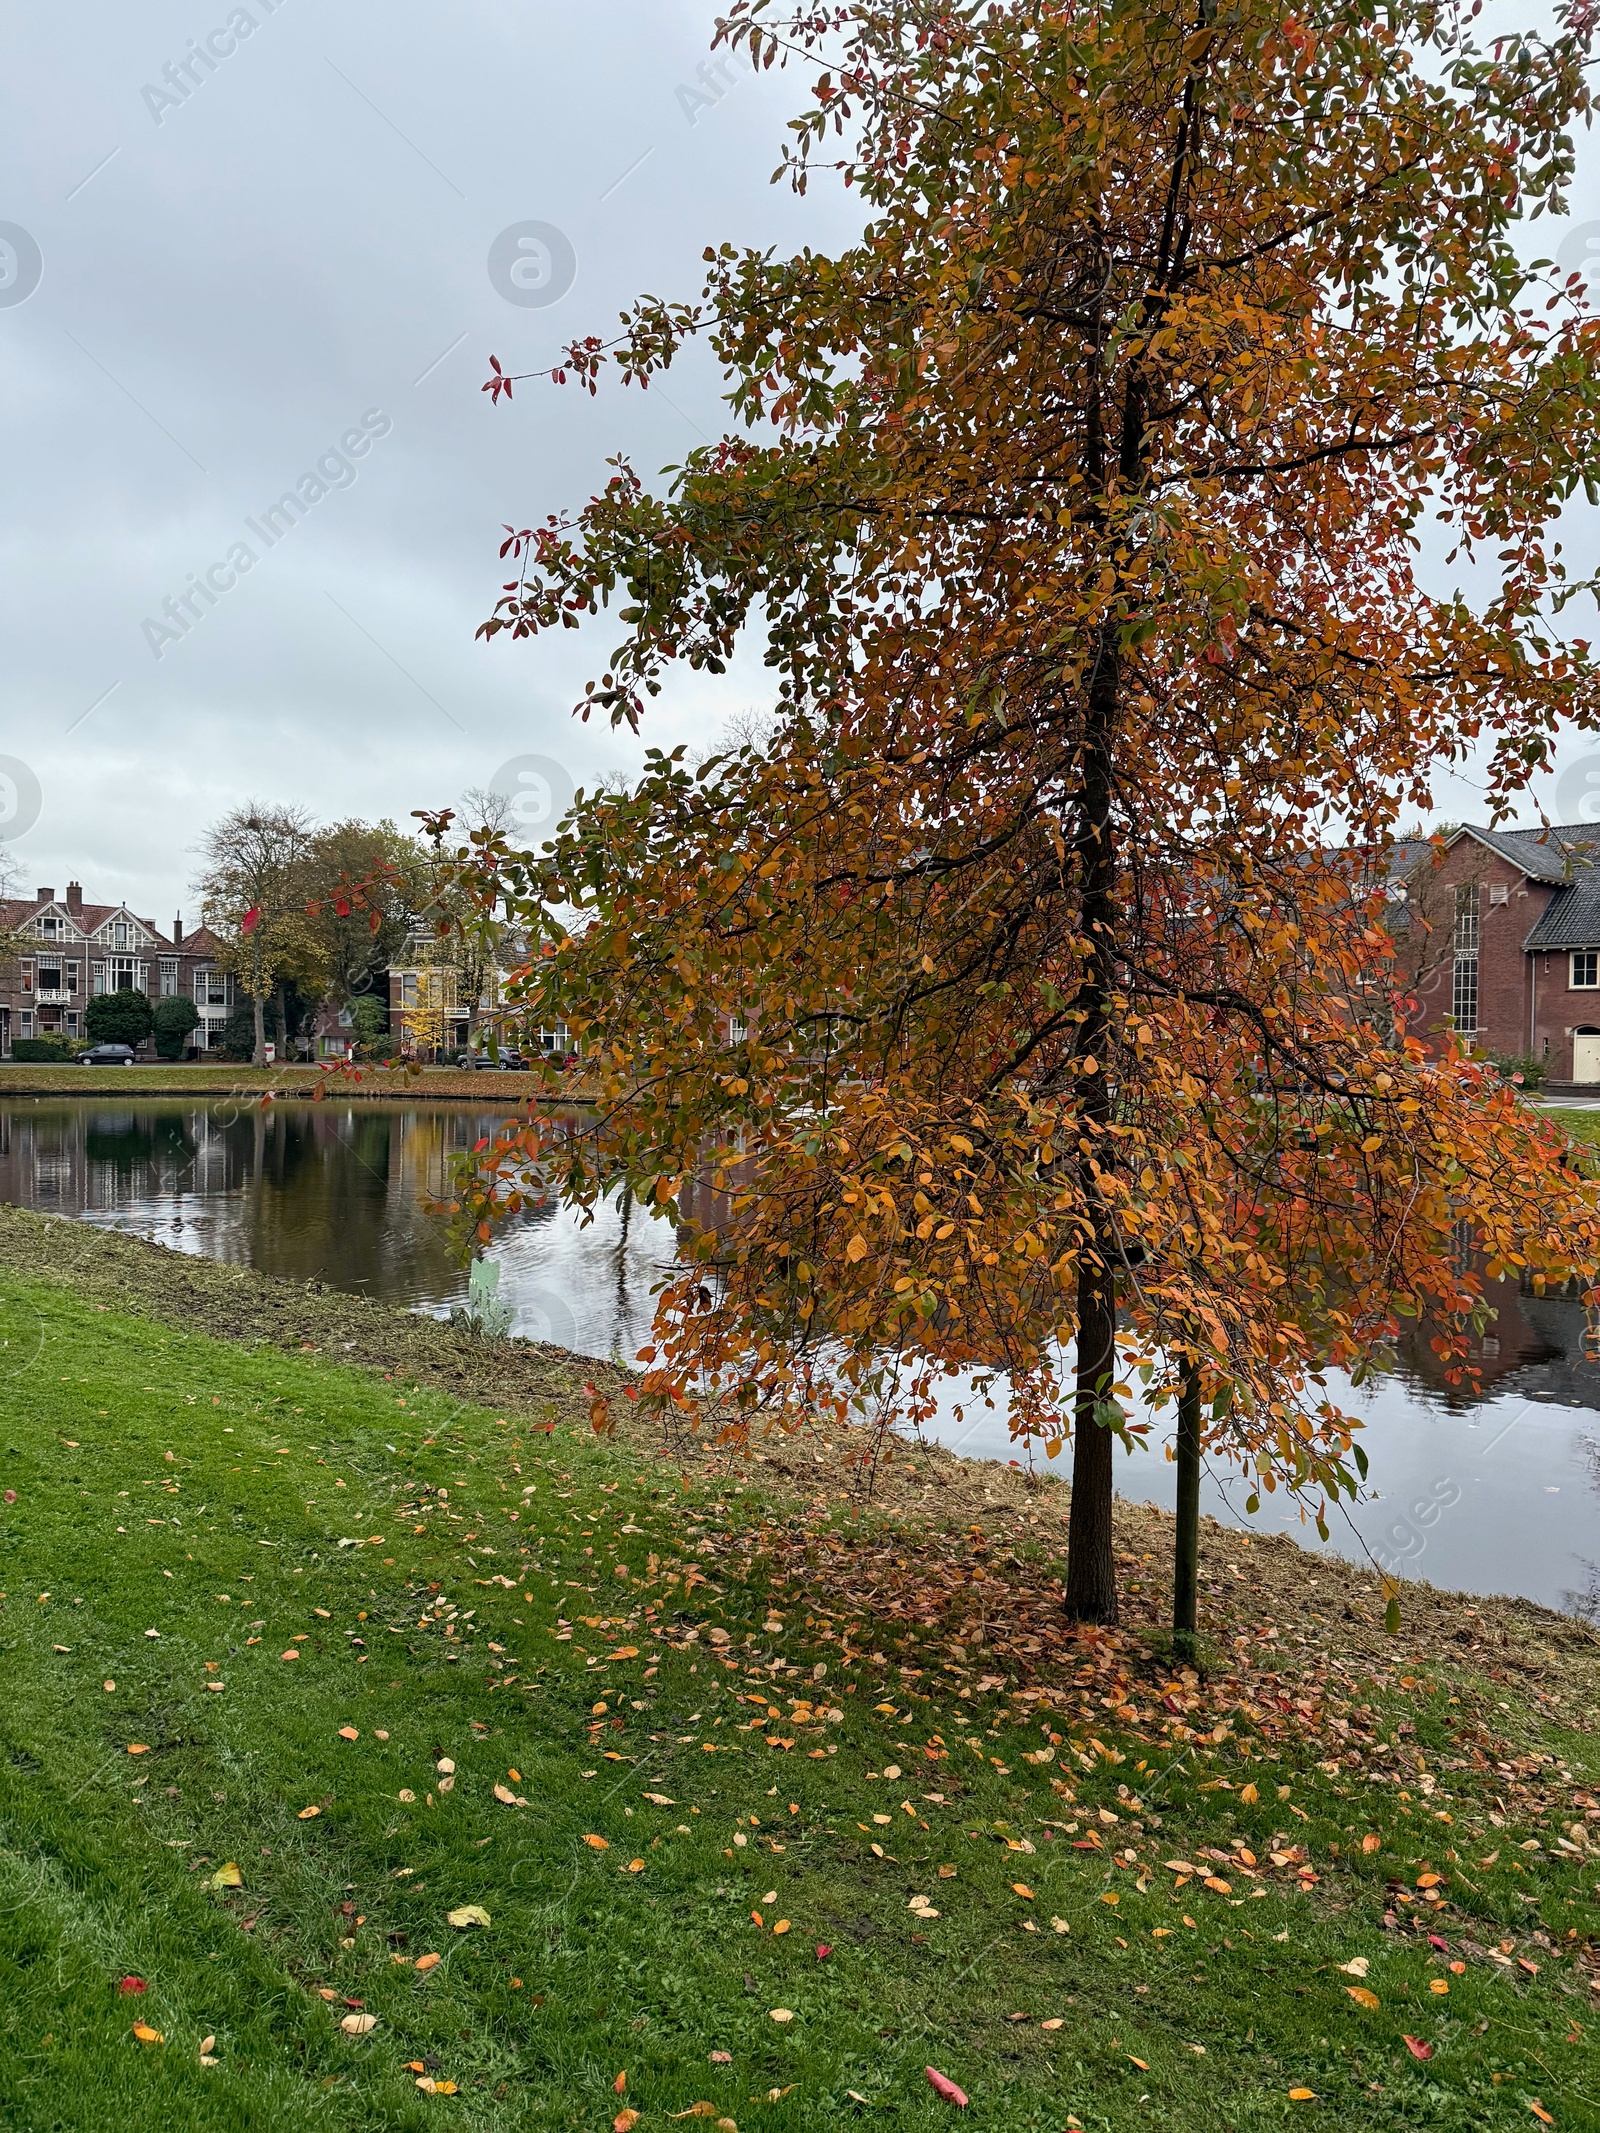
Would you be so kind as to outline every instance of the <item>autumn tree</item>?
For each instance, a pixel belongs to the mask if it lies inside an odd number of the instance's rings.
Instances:
[[[285,988],[293,980],[305,995],[318,995],[330,973],[330,953],[306,912],[312,841],[309,816],[297,807],[265,807],[251,801],[232,810],[208,830],[200,848],[202,867],[196,884],[204,922],[223,943],[221,960],[252,1005],[254,1029],[253,1063],[266,1064],[265,1003],[276,992],[279,1030],[287,1031]]]
[[[1401,1318],[1428,1318],[1453,1369],[1486,1305],[1450,1240],[1468,1222],[1495,1271],[1593,1278],[1600,1239],[1590,1188],[1560,1167],[1558,1137],[1466,1058],[1427,1061],[1398,1004],[1382,884],[1399,810],[1425,807],[1437,767],[1480,752],[1490,814],[1502,819],[1564,725],[1600,718],[1590,650],[1561,624],[1571,583],[1550,530],[1570,497],[1600,481],[1600,340],[1579,283],[1518,255],[1519,222],[1565,204],[1573,121],[1586,115],[1587,17],[1479,50],[1462,15],[1436,6],[1025,0],[978,8],[883,0],[800,9],[736,0],[719,34],[764,66],[798,58],[818,70],[782,167],[799,192],[834,171],[864,205],[861,238],[838,254],[711,251],[700,304],[639,303],[615,343],[575,342],[553,376],[594,391],[607,364],[644,386],[698,338],[723,366],[733,427],[654,489],[623,459],[586,508],[509,534],[513,575],[484,634],[524,640],[617,607],[613,651],[579,707],[639,726],[676,665],[718,673],[753,635],[773,677],[772,731],[697,766],[653,750],[631,790],[582,795],[541,856],[487,831],[461,868],[464,887],[547,945],[519,982],[525,1014],[580,1032],[602,1102],[587,1135],[521,1126],[467,1163],[458,1205],[481,1231],[545,1180],[579,1209],[620,1185],[681,1225],[681,1270],[662,1295],[637,1397],[736,1437],[819,1410],[857,1419],[929,1414],[941,1378],[1003,1385],[1015,1432],[1074,1450],[1068,1613],[1113,1620],[1112,1445],[1140,1437],[1133,1372],[1157,1410],[1182,1398],[1191,1471],[1199,1436],[1266,1487],[1353,1493],[1361,1456],[1322,1376],[1380,1364]],[[1444,528],[1476,591],[1442,592],[1417,563],[1423,525]],[[696,1179],[721,1189],[725,1212],[690,1220],[682,1196]]]

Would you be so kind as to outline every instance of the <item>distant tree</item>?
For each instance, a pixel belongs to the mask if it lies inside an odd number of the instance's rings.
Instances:
[[[313,841],[308,815],[302,809],[248,804],[233,809],[208,831],[200,848],[203,868],[197,883],[204,921],[224,944],[222,960],[253,1007],[252,1056],[256,1064],[265,1064],[267,999],[278,993],[278,1023],[281,1031],[288,1016],[282,990],[293,980],[304,993],[320,997],[330,977],[331,960],[327,944],[306,911],[312,881]]]
[[[86,1033],[91,1043],[117,1043],[135,1047],[151,1035],[153,1020],[152,1004],[143,991],[135,988],[124,988],[112,993],[94,996],[89,1000],[85,1015]]]
[[[326,997],[340,1008],[373,991],[386,969],[403,954],[418,904],[426,899],[426,860],[421,842],[386,819],[375,824],[348,819],[316,832],[311,841],[306,872],[306,915],[322,947],[327,966]],[[364,884],[359,898],[348,891],[348,884]]]
[[[369,992],[359,995],[349,1003],[352,1031],[358,1056],[368,1058],[375,1056],[381,1051],[389,1029],[389,1019],[385,1003],[378,995]]]
[[[201,1016],[192,999],[182,996],[167,996],[154,1003],[152,1019],[157,1054],[163,1059],[176,1060],[183,1056],[189,1034],[201,1021]]]

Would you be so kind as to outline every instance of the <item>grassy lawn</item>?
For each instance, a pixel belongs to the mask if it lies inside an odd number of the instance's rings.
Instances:
[[[0,1266],[4,1455],[0,1512],[0,2120],[9,2128],[596,2128],[730,2122],[741,2128],[988,2128],[1599,2127],[1600,1773],[1595,1744],[1464,1626],[1332,1673],[1289,1622],[1253,1622],[1248,1594],[1213,1609],[1212,1634],[1275,1640],[1270,1693],[1175,1676],[1137,1636],[1062,1638],[1029,1676],[895,1587],[895,1621],[849,1599],[853,1568],[907,1572],[1005,1613],[1007,1576],[1044,1576],[1050,1548],[870,1521],[837,1497],[779,1502],[760,1469],[719,1478],[521,1411],[463,1404],[412,1375],[208,1337]],[[929,2064],[969,2094],[962,2114],[928,2083]],[[1593,1652],[1579,1654],[1580,1707],[1594,1708]]]
[[[268,1095],[281,1099],[313,1095],[321,1087],[330,1097],[382,1099],[471,1096],[490,1101],[523,1101],[539,1084],[532,1072],[430,1067],[391,1071],[379,1066],[359,1067],[353,1074],[341,1069],[286,1065],[258,1068],[246,1064],[163,1062],[138,1063],[131,1067],[84,1067],[78,1064],[36,1064],[0,1062],[0,1095],[70,1094],[75,1096],[132,1095]]]

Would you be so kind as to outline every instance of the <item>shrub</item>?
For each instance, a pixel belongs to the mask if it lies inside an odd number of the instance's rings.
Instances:
[[[113,993],[94,996],[89,1000],[85,1015],[85,1029],[90,1043],[121,1043],[135,1048],[150,1036],[153,1016],[150,1002],[144,991],[134,988],[123,988]]]
[[[52,1033],[39,1037],[15,1039],[10,1054],[13,1061],[27,1063],[70,1063],[75,1059],[80,1048],[67,1038]]]
[[[153,1011],[153,1026],[157,1055],[163,1059],[178,1060],[183,1056],[189,1034],[202,1020],[200,1012],[191,999],[178,996],[167,996],[156,1002]]]

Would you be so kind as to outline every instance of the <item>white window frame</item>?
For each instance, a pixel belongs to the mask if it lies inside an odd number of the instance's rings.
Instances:
[[[1600,950],[1594,949],[1571,951],[1569,958],[1569,989],[1576,990],[1600,989]]]

